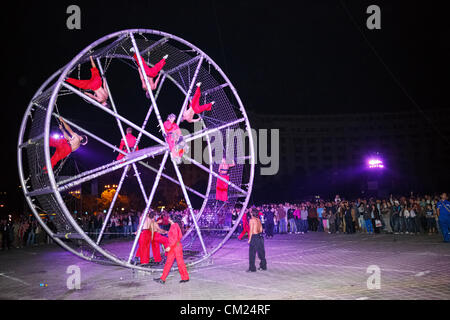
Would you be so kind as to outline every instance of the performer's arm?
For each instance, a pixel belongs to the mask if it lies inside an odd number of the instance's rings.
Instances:
[[[96,96],[95,95],[88,92],[85,92],[86,95],[95,100],[98,102],[100,102],[101,99],[100,99]]]
[[[59,119],[62,123],[65,129],[71,136],[72,137],[73,137],[75,133],[72,130],[66,122],[60,117]]]
[[[121,142],[119,148],[121,150],[123,150],[124,144],[125,144],[123,139],[121,139]]]
[[[252,218],[249,223],[249,238],[248,243],[252,242],[251,241],[252,236],[254,233],[254,224],[255,224]]]
[[[157,223],[153,226],[155,227],[155,231],[160,233],[163,234],[167,234],[168,232],[168,231],[161,229]]]
[[[90,56],[90,60],[91,62],[92,68],[96,68],[96,66],[93,60],[92,56]]]
[[[160,79],[161,74],[159,73],[157,78],[155,82],[153,84],[153,79],[151,78],[150,77],[150,81],[151,85],[153,91],[154,90],[157,88],[158,83]]]

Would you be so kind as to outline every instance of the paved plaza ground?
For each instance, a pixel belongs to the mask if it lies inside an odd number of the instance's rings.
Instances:
[[[213,265],[189,269],[191,282],[179,284],[180,277],[178,272],[172,272],[164,286],[151,280],[160,273],[145,274],[121,267],[96,264],[85,261],[65,251],[56,245],[45,245],[0,252],[0,299],[203,299],[338,299],[357,299],[361,300],[378,299],[450,299],[450,244],[442,242],[441,236],[417,235],[371,235],[359,234],[349,235],[341,234],[309,233],[305,235],[279,235],[265,241],[268,270],[248,274],[248,242],[231,239],[213,257]],[[78,265],[81,270],[81,290],[68,290],[66,284],[68,275],[66,271],[69,265]],[[371,275],[366,269],[374,264],[380,268],[380,289],[368,289],[367,280]]]

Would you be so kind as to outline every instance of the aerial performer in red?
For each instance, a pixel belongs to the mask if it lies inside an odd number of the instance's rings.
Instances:
[[[181,240],[182,239],[181,224],[181,215],[173,214],[169,220],[170,226],[168,237],[168,247],[164,250],[168,253],[166,262],[164,267],[162,277],[153,279],[157,282],[164,284],[174,262],[176,260],[177,264],[181,277],[180,283],[189,282],[189,277],[186,266],[184,262],[183,255]]]
[[[218,178],[216,184],[216,199],[224,202],[228,200],[228,184],[224,181]],[[232,163],[228,163],[225,157],[223,157],[221,163],[219,166],[219,176],[229,181],[230,179],[228,172],[230,168],[235,166],[235,163],[233,159],[231,162]]]
[[[106,83],[103,82],[98,69],[97,69],[92,57],[90,55],[91,67],[91,78],[86,80],[81,80],[73,78],[67,78],[65,81],[81,89],[94,91],[94,94],[87,92],[84,93],[104,106],[109,107],[107,101],[109,96],[106,87]]]
[[[78,149],[81,145],[85,145],[88,141],[87,136],[83,135],[79,135],[73,131],[61,117],[59,117],[60,124],[59,127],[63,134],[65,138],[59,138],[52,136],[50,137],[49,142],[50,147],[56,148],[55,152],[51,158],[51,162],[52,168],[61,160],[62,160]],[[44,171],[47,171],[46,167],[44,167]]]
[[[249,234],[250,230],[249,223],[250,214],[248,210],[249,209],[247,209],[242,219],[243,223],[243,230],[239,236],[238,237],[239,240],[243,240],[241,239],[246,235],[244,234]]]
[[[141,57],[146,75],[147,75],[151,88],[152,91],[156,89],[161,75],[159,72],[161,71],[165,64],[168,57],[167,53],[161,60],[152,67],[150,67],[146,64],[145,60]],[[149,99],[150,97],[148,91],[148,89],[140,67],[139,60],[136,54],[137,53],[134,53],[133,57],[135,60],[137,64],[143,90],[146,91],[146,95]],[[135,52],[134,46],[130,50],[131,52]],[[154,81],[155,76],[156,77],[157,77],[156,81]]]
[[[129,147],[131,152],[133,151],[137,151],[139,150],[138,146],[136,146],[136,150],[133,150],[136,144],[136,138],[132,133],[132,128],[128,127],[126,130],[126,134],[125,138]],[[119,149],[124,151],[127,152],[125,142],[122,138]],[[124,156],[121,152],[117,157],[116,161],[117,160],[121,160]]]
[[[197,88],[196,91],[191,101],[190,107],[184,111],[183,116],[183,120],[185,120],[190,123],[198,121],[202,119],[199,117],[195,119],[194,118],[194,114],[199,114],[205,111],[210,111],[212,106],[216,102],[212,101],[211,103],[205,104],[200,106],[200,102],[201,92],[200,90],[201,82],[196,83]]]
[[[166,140],[169,145],[169,150],[170,148],[172,158],[174,159],[177,164],[181,164],[181,159],[184,153],[187,152],[187,146],[184,141],[181,131],[179,127],[175,122],[176,118],[175,114],[170,114],[167,119],[164,123],[164,128],[167,135]]]

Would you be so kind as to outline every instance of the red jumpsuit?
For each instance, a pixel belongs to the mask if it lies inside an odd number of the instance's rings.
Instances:
[[[100,76],[99,70],[97,68],[93,67],[92,69],[91,67],[91,78],[87,80],[80,80],[72,78],[67,78],[66,81],[71,84],[77,87],[82,89],[95,91],[95,90],[99,89],[102,85],[102,79]]]
[[[156,64],[151,68],[147,65],[144,59],[142,59],[143,64],[145,72],[146,73],[148,77],[155,78],[164,66],[166,62],[164,58],[163,58]],[[139,66],[139,61],[136,54],[134,54],[133,57],[135,60],[138,66]]]
[[[140,235],[139,240],[139,246],[135,256],[140,258],[140,263],[143,264],[148,264],[150,261],[150,251],[151,231],[148,229],[143,229]]]
[[[152,243],[151,241],[152,247],[153,257],[155,262],[161,262],[162,260],[160,252],[160,247],[161,243],[166,249],[168,246],[169,240],[168,238],[163,236],[159,233],[158,232],[154,232],[153,238]]]
[[[222,201],[227,201],[228,199],[228,184],[220,179],[217,179],[216,186],[216,199]],[[230,180],[230,177],[228,175],[224,174],[219,174],[220,176],[228,181]]]
[[[245,234],[249,233],[250,229],[249,228],[249,223],[247,219],[247,214],[244,214],[243,221],[242,219],[243,223],[243,230],[242,232],[238,237],[239,240],[243,240],[242,239],[245,235]]]
[[[56,148],[55,152],[51,158],[51,162],[52,168],[61,160],[65,158],[72,152],[72,148],[68,142],[65,138],[57,139],[50,137],[49,141],[49,145]],[[44,167],[44,170],[46,170],[46,167]]]
[[[193,97],[191,102],[191,106],[195,113],[197,114],[201,113],[205,111],[210,111],[212,106],[212,103],[209,103],[201,106],[199,105],[200,99],[201,94],[200,87],[197,87],[196,91]]]
[[[181,242],[182,234],[180,227],[177,223],[173,223],[170,228],[168,236],[168,247],[170,247],[170,251],[169,251],[167,256],[167,260],[165,264],[161,278],[164,282],[165,281],[175,260],[177,261],[178,270],[179,270],[182,280],[189,280],[189,277],[186,266],[183,259],[183,254]]]
[[[131,149],[135,146],[136,142],[136,136],[135,138],[132,134],[128,133],[125,137],[127,141],[127,143],[130,149]],[[122,138],[119,149],[124,151],[127,152],[127,151],[124,140]],[[125,156],[121,153],[120,153],[117,158],[116,160],[120,160]],[[138,151],[139,149],[137,146],[135,151]]]
[[[170,151],[174,148],[178,141],[173,140],[175,139],[179,139],[175,136],[181,137],[181,131],[179,127],[176,123],[172,123],[168,120],[167,119],[164,123],[164,128],[167,134],[166,141],[168,142]],[[178,155],[178,156],[182,157],[184,152],[184,149],[180,149]]]

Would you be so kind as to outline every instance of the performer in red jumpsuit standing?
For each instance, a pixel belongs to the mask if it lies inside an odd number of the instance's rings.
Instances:
[[[126,129],[126,133],[127,133],[125,137],[127,141],[127,143],[130,149],[130,151],[132,151],[136,143],[136,138],[133,134],[132,136],[132,128],[128,128]],[[119,149],[124,151],[127,152],[125,142],[122,138]],[[116,160],[120,160],[125,156],[121,153],[120,153],[117,158]],[[138,151],[139,149],[137,145],[135,150],[134,151]]]
[[[180,226],[181,224],[181,217],[178,215],[174,215],[168,220],[171,226],[169,232],[169,242],[166,251],[168,254],[161,278],[155,278],[154,280],[164,285],[166,279],[175,260],[177,261],[178,270],[179,270],[181,277],[180,283],[189,282],[189,277],[186,266],[183,259],[183,254],[181,241],[182,237],[182,234]]]
[[[146,215],[145,220],[139,239],[139,246],[135,256],[140,258],[140,264],[148,264],[150,261],[150,251],[151,233],[150,229],[151,219],[147,216]],[[140,220],[141,221],[142,220],[142,216],[141,215]]]
[[[238,237],[239,240],[243,240],[241,239],[246,235],[244,234],[249,234],[250,229],[249,226],[248,217],[249,219],[249,214],[248,210],[247,210],[242,219],[243,223],[243,230],[241,234]]]
[[[183,113],[183,121],[185,120],[190,123],[199,121],[202,118],[193,119],[193,118],[195,114],[199,114],[205,111],[210,111],[212,106],[215,102],[213,101],[210,103],[205,104],[200,106],[200,102],[201,92],[200,90],[201,82],[198,82],[196,91],[191,101],[190,107]]]
[[[91,78],[86,80],[81,80],[73,78],[67,78],[66,81],[71,84],[81,89],[94,91],[94,95],[85,91],[85,94],[103,105],[108,107],[107,100],[109,96],[108,92],[106,89],[106,83],[103,83],[102,87],[102,79],[98,70],[93,60],[92,56],[90,57],[91,63]]]
[[[154,65],[154,67],[150,67],[146,64],[145,60],[141,57],[143,64],[144,69],[149,81],[151,88],[151,90],[155,90],[157,87],[161,74],[158,73],[161,71],[165,64],[168,57],[168,55],[165,55],[159,62]],[[139,60],[136,54],[136,52],[133,56],[137,64],[143,90],[146,91],[146,95],[149,99],[148,89],[140,67]],[[135,52],[134,48],[133,46],[130,50],[131,52]],[[152,80],[157,76],[156,82]]]

